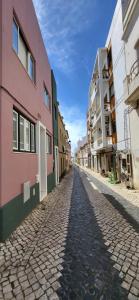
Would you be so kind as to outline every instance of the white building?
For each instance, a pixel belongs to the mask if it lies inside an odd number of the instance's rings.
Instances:
[[[123,35],[123,31],[122,12],[121,0],[118,0],[112,21],[108,36],[106,43],[106,48],[111,44],[112,53],[113,69],[114,88],[115,94],[115,103],[116,119],[117,141],[116,165],[117,172],[117,176],[119,181],[123,180],[126,181],[127,185],[130,185],[129,179],[131,178],[131,168],[129,168],[130,152],[130,145],[129,122],[129,118],[127,106],[125,105],[124,98],[124,90],[123,81],[126,75],[125,54],[125,49],[124,42],[122,39]]]
[[[112,124],[111,121],[112,116],[111,113],[111,94],[112,90],[110,85],[111,81],[111,75],[109,71],[110,68],[108,56],[109,52],[107,48],[99,48],[97,54],[96,59],[92,76],[92,79],[90,85],[90,91],[89,93],[90,99],[88,117],[90,121],[90,127],[88,127],[90,140],[90,150],[92,158],[91,167],[96,171],[100,172],[107,174],[108,171],[111,171],[112,166],[113,146]]]
[[[126,69],[126,73],[124,77],[124,99],[128,109],[131,139],[132,166],[133,170],[132,169],[133,175],[133,184],[135,188],[139,188],[139,0],[127,0],[129,1],[122,0],[123,18],[123,39],[125,43]]]

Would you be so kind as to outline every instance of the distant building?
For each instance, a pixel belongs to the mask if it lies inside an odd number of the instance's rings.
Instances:
[[[58,141],[58,104],[59,104],[57,100],[57,90],[55,78],[53,72],[53,71],[51,72],[52,76],[52,101],[53,119],[53,172],[54,170],[53,175],[49,180],[50,181],[49,188],[50,186],[50,190],[52,190],[53,186],[58,184],[59,182],[59,158]]]
[[[59,178],[62,178],[66,173],[69,169],[69,161],[71,158],[71,147],[69,142],[69,138],[68,131],[66,130],[62,115],[61,114],[59,110],[58,115],[58,140],[59,158]]]
[[[102,48],[98,49],[93,71],[92,77],[90,85],[89,94],[90,99],[89,106],[87,122],[88,132],[88,141],[90,148],[90,157],[91,155],[90,167],[95,171],[106,174],[113,169],[115,171],[115,153],[116,147],[115,147],[117,139],[116,131],[115,108],[115,99],[113,79],[112,61],[111,54],[111,46],[108,48]]]

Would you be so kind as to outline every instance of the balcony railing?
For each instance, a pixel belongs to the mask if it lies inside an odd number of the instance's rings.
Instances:
[[[130,79],[129,77],[131,83],[135,78],[135,77],[139,75],[139,59],[137,60],[136,60],[131,68],[130,75]]]
[[[132,102],[136,102],[139,98],[139,59],[135,61],[131,68],[130,73],[124,80],[123,85],[124,83],[124,93],[125,103],[128,104],[132,104]]]

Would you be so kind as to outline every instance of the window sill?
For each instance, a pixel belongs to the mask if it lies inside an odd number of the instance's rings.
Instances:
[[[12,150],[15,155],[15,153],[18,154],[29,154],[36,155],[38,153],[36,152],[23,151],[13,150],[15,149]]]

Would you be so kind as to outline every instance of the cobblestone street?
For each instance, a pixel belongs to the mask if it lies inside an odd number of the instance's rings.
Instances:
[[[74,168],[62,181],[58,187],[35,209],[17,229],[6,242],[0,245],[0,299],[9,300],[17,299],[18,300],[48,299],[52,300],[63,299],[93,300],[101,299],[114,300],[125,299],[134,300],[139,299],[139,230],[137,222],[134,222],[122,208],[115,205],[114,199],[103,193],[100,193],[92,187],[84,171],[80,172],[79,168]]]

